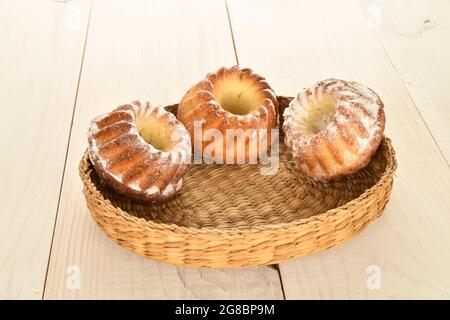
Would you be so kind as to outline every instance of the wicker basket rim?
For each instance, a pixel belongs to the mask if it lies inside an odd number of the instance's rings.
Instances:
[[[130,214],[126,211],[119,207],[114,206],[109,199],[106,199],[91,180],[89,173],[82,170],[83,164],[89,161],[86,150],[83,158],[80,163],[80,173],[82,176],[83,183],[87,183],[91,184],[91,189],[97,199],[105,204],[107,209],[117,213],[117,218],[125,220],[132,223],[146,224],[149,228],[163,230],[170,230],[175,233],[202,234],[212,234],[230,236],[246,233],[258,233],[268,229],[273,230],[295,228],[301,225],[329,219],[332,215],[346,214],[347,210],[368,198],[372,194],[379,188],[385,184],[391,181],[390,177],[394,174],[397,167],[397,162],[395,158],[395,150],[393,149],[391,139],[385,136],[382,141],[386,148],[385,153],[387,160],[386,168],[377,183],[367,189],[360,195],[356,198],[340,206],[307,218],[303,218],[290,222],[281,222],[264,225],[241,228],[220,229],[213,227],[190,227],[182,226],[172,223],[165,223],[148,220]]]

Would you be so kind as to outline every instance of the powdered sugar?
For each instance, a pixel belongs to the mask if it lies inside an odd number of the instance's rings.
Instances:
[[[357,141],[359,145],[359,150],[360,152],[364,152],[370,145],[370,138],[366,137],[368,138],[357,137]]]
[[[369,111],[372,116],[373,117],[377,117],[380,107],[377,103],[373,103],[365,105],[366,109]]]
[[[159,187],[155,186],[152,186],[145,191],[147,195],[152,196],[150,195],[154,195],[160,193],[160,191]]]
[[[335,119],[337,123],[341,125],[345,125],[348,121],[348,119],[340,113],[338,113],[335,115]]]
[[[183,183],[183,179],[181,177],[180,179],[177,183],[175,190],[175,191],[179,191],[181,188]]]
[[[166,197],[172,194],[175,190],[172,184],[169,183],[166,187],[162,193],[162,195]]]
[[[308,114],[308,110],[305,106],[309,103],[309,98],[314,91],[317,95],[314,99],[318,100],[322,98],[327,92],[335,97],[337,102],[336,113],[332,121],[340,125],[345,125],[349,122],[340,109],[344,109],[347,113],[354,114],[371,136],[377,131],[377,122],[381,104],[377,95],[372,90],[361,84],[353,82],[347,82],[340,80],[330,79],[316,83],[313,89],[303,89],[284,111],[284,127],[288,128],[292,131],[301,131],[306,130],[303,123]],[[359,112],[355,105],[362,106],[366,111],[367,115],[362,112]],[[329,131],[333,129],[332,122],[324,129]]]
[[[285,109],[283,114],[284,120],[283,126],[286,144],[292,149],[293,155],[298,161],[298,166],[310,174],[327,177],[341,174],[337,167],[343,166],[342,172],[348,169],[366,162],[360,159],[361,154],[372,151],[366,155],[370,156],[381,139],[384,128],[384,116],[383,105],[377,94],[363,84],[333,79],[329,79],[316,83],[312,88],[304,89],[290,102],[289,107]],[[309,161],[305,153],[314,150],[322,150],[321,143],[326,145],[322,147],[337,154],[337,161],[327,156],[328,152],[317,152],[313,158],[320,158],[325,163],[329,161],[339,162],[332,166],[322,167],[320,161]],[[344,147],[338,149],[335,138],[340,135],[339,145]],[[352,141],[356,141],[357,146],[355,151]],[[309,148],[313,145],[314,149]]]
[[[130,183],[129,186],[132,189],[136,191],[140,191],[142,190],[140,186],[137,182],[132,182],[134,183]]]
[[[156,165],[162,173],[173,165],[179,165],[181,172],[185,172],[191,157],[191,142],[189,134],[182,124],[177,120],[175,116],[167,111],[162,107],[153,107],[148,102],[142,103],[135,101],[130,104],[122,106],[108,114],[103,114],[95,118],[90,124],[88,132],[89,142],[89,155],[92,162],[107,175],[113,179],[125,185],[132,190],[145,194],[149,197],[161,194],[161,190],[155,184],[160,180],[165,178],[164,174],[160,176],[149,170],[136,169],[136,165],[148,164],[149,168]],[[140,125],[146,125],[151,122],[153,126],[161,126],[166,130],[170,130],[174,133],[170,135],[170,148],[164,151],[156,148],[151,144],[147,143],[140,134],[138,128],[138,121],[145,121]],[[130,166],[112,166],[111,161],[117,161],[128,153],[131,157],[139,152],[146,154],[138,164],[130,161]],[[166,197],[175,192],[178,181],[168,181],[162,194]],[[124,176],[131,177],[137,174],[142,176],[130,183],[124,182]],[[144,191],[141,187],[141,181],[153,181]],[[98,133],[105,137],[112,136],[105,141],[95,139]],[[100,128],[98,124],[108,116],[112,117],[104,124]],[[123,125],[131,125],[129,129],[125,130]],[[120,139],[126,135],[130,136],[130,139]],[[103,152],[105,146],[108,146],[108,152]],[[107,130],[115,130],[108,133]],[[148,173],[143,175],[139,172]],[[120,158],[115,157],[120,154]]]

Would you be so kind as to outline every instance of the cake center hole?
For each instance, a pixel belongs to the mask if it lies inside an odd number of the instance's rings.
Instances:
[[[319,99],[316,100],[312,99],[311,100],[306,107],[307,111],[307,115],[305,121],[305,132],[310,135],[314,135],[320,132],[326,128],[331,121],[336,112],[337,108],[337,101],[335,97],[331,95],[326,95]]]
[[[148,118],[137,121],[137,128],[140,135],[144,140],[147,143],[151,145],[155,148],[161,151],[165,152],[171,149],[171,132],[163,126],[156,120],[151,118]]]
[[[238,79],[228,79],[223,86],[219,85],[215,91],[215,95],[222,108],[231,113],[237,115],[246,115],[257,109],[263,102],[261,96],[258,92],[255,83],[248,83]]]

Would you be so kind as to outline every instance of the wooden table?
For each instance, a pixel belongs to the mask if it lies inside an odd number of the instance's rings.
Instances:
[[[397,1],[381,0],[305,1],[132,1],[122,0],[26,1],[0,0],[0,117],[3,123],[0,127],[0,298],[60,299],[75,298],[96,299],[253,298],[257,299],[388,298],[450,298],[450,4],[447,0]],[[328,251],[274,266],[228,270],[201,270],[180,268],[144,259],[112,243],[96,226],[87,211],[77,171],[78,162],[86,145],[86,126],[92,117],[130,99],[148,99],[155,104],[177,103],[188,87],[210,71],[237,63],[250,67],[265,76],[279,95],[294,95],[302,88],[328,76],[356,80],[367,84],[380,94],[386,106],[388,136],[392,137],[397,153],[399,166],[391,200],[384,215],[356,238]]]

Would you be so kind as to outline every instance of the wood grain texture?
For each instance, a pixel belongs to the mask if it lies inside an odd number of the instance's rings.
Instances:
[[[415,1],[399,0],[395,1],[383,0],[359,0],[365,14],[373,20],[373,28],[376,32],[398,73],[445,157],[450,165],[450,136],[449,132],[450,114],[450,94],[448,88],[450,81],[450,2],[445,0],[421,0]]]
[[[42,297],[61,182],[73,108],[81,63],[90,2],[81,0],[70,3],[58,3],[51,1],[0,1],[0,37],[1,41],[0,62],[0,118],[5,122],[0,128],[0,148],[2,152],[0,159],[0,218],[0,299],[38,299]]]
[[[91,118],[120,104],[135,99],[148,99],[154,104],[167,104],[176,103],[193,83],[203,78],[206,73],[223,65],[233,65],[235,60],[224,1],[123,1],[96,1],[93,6],[83,69],[63,187],[45,295],[45,299],[74,298],[97,299],[103,298],[124,299],[139,299],[256,298],[278,299],[283,297],[277,270],[268,267],[234,270],[204,270],[178,269],[172,266],[144,259],[112,243],[96,226],[88,213],[77,171],[78,164],[86,145],[86,129]],[[69,290],[65,283],[74,275],[67,275],[69,265],[79,266],[81,281],[79,290]]]
[[[275,1],[240,1],[228,0],[238,58],[241,66],[249,66],[266,77],[278,94],[291,95],[321,79],[334,77],[363,82],[378,92],[384,101],[387,120],[387,135],[391,137],[397,152],[399,167],[391,201],[386,210],[385,215],[356,238],[326,252],[298,259],[280,266],[286,299],[307,298],[351,298],[450,298],[450,292],[450,177],[450,170],[397,73],[373,31],[367,28],[367,21],[358,1],[286,1],[281,4]],[[368,268],[372,264],[381,269],[381,289],[368,290]]]

